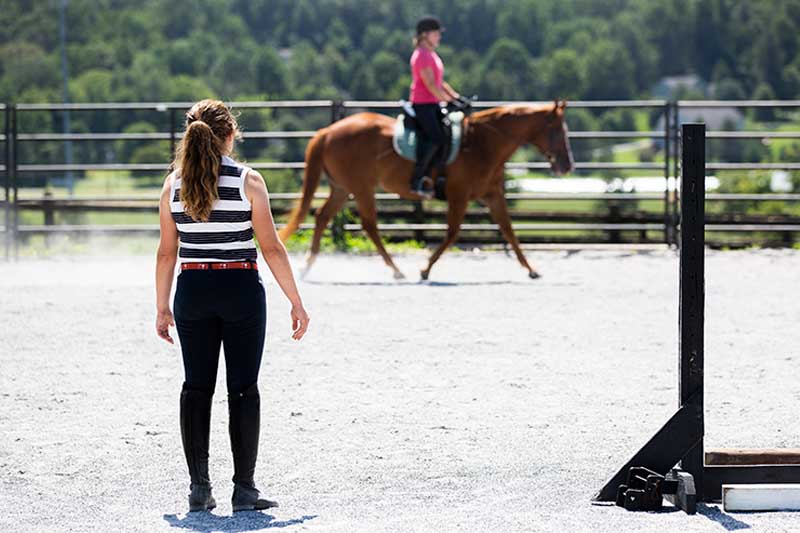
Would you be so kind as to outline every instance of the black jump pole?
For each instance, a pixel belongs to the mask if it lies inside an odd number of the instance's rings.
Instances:
[[[682,125],[680,205],[680,240],[679,309],[680,405],[685,405],[693,397],[699,404],[699,420],[695,421],[701,435],[704,434],[703,400],[704,366],[704,257],[705,243],[704,236],[705,210],[705,124],[687,123]],[[698,500],[703,501],[704,444],[702,439],[682,458],[681,468],[694,476]]]
[[[680,226],[679,295],[679,397],[678,410],[608,481],[594,496],[593,501],[618,501],[621,486],[626,485],[631,468],[643,467],[663,476],[669,476],[678,482],[678,492],[669,498],[675,505],[691,514],[695,512],[696,501],[704,501],[704,475],[705,471],[703,439],[704,433],[703,387],[704,341],[704,207],[705,185],[705,124],[683,124],[681,130]],[[679,463],[681,468],[673,470]]]
[[[695,514],[697,502],[721,501],[723,484],[782,483],[800,484],[800,464],[791,450],[785,454],[789,461],[762,462],[756,465],[746,462],[726,464],[704,461],[704,300],[705,162],[705,124],[683,124],[681,128],[680,232],[679,291],[679,409],[661,428],[594,496],[594,501],[617,501],[627,508],[639,506],[637,494],[629,494],[627,479],[632,467],[643,467],[666,477],[664,481],[676,483],[664,497],[689,514]],[[738,450],[733,456],[745,457],[764,450]]]

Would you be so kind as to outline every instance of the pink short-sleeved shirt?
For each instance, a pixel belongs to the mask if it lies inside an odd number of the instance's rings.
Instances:
[[[439,56],[434,51],[424,47],[417,47],[414,51],[411,57],[410,62],[412,73],[412,81],[410,93],[410,102],[417,104],[439,103],[438,98],[431,93],[425,85],[420,74],[424,68],[431,68],[433,72],[436,86],[441,88],[442,84],[444,69],[443,63]]]

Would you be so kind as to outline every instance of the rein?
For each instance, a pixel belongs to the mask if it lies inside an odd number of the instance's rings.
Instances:
[[[492,130],[502,137],[512,141],[516,144],[521,146],[530,142],[523,138],[519,139],[509,135],[496,127],[488,123],[484,122],[474,122],[470,121],[468,125],[472,127],[480,125]]]
[[[518,146],[522,146],[526,144],[533,144],[528,139],[522,138],[517,138],[506,133],[494,126],[486,122],[470,122],[469,126],[473,127],[479,125],[486,127],[492,130],[502,137],[513,142]],[[555,157],[552,148],[554,146],[556,139],[560,132],[557,128],[552,128],[551,126],[553,118],[547,120],[546,126],[548,130],[548,149],[544,154],[548,160],[552,162]]]

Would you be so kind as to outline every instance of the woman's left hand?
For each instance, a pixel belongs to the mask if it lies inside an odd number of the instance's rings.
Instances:
[[[163,310],[157,312],[156,329],[158,336],[173,345],[174,341],[169,333],[169,327],[174,325],[174,320],[172,312],[169,309]]]
[[[297,304],[292,306],[291,312],[293,335],[292,333],[292,338],[299,341],[303,337],[307,330],[309,325],[310,319],[302,304]]]

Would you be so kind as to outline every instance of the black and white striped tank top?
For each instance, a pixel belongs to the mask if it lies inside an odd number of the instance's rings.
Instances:
[[[245,179],[250,168],[240,165],[229,157],[223,155],[217,184],[219,199],[214,204],[208,222],[197,222],[185,213],[185,207],[180,198],[181,177],[177,173],[173,181],[171,196],[171,213],[179,234],[179,258],[181,262],[256,261],[257,255],[251,218],[251,205],[244,192]]]

